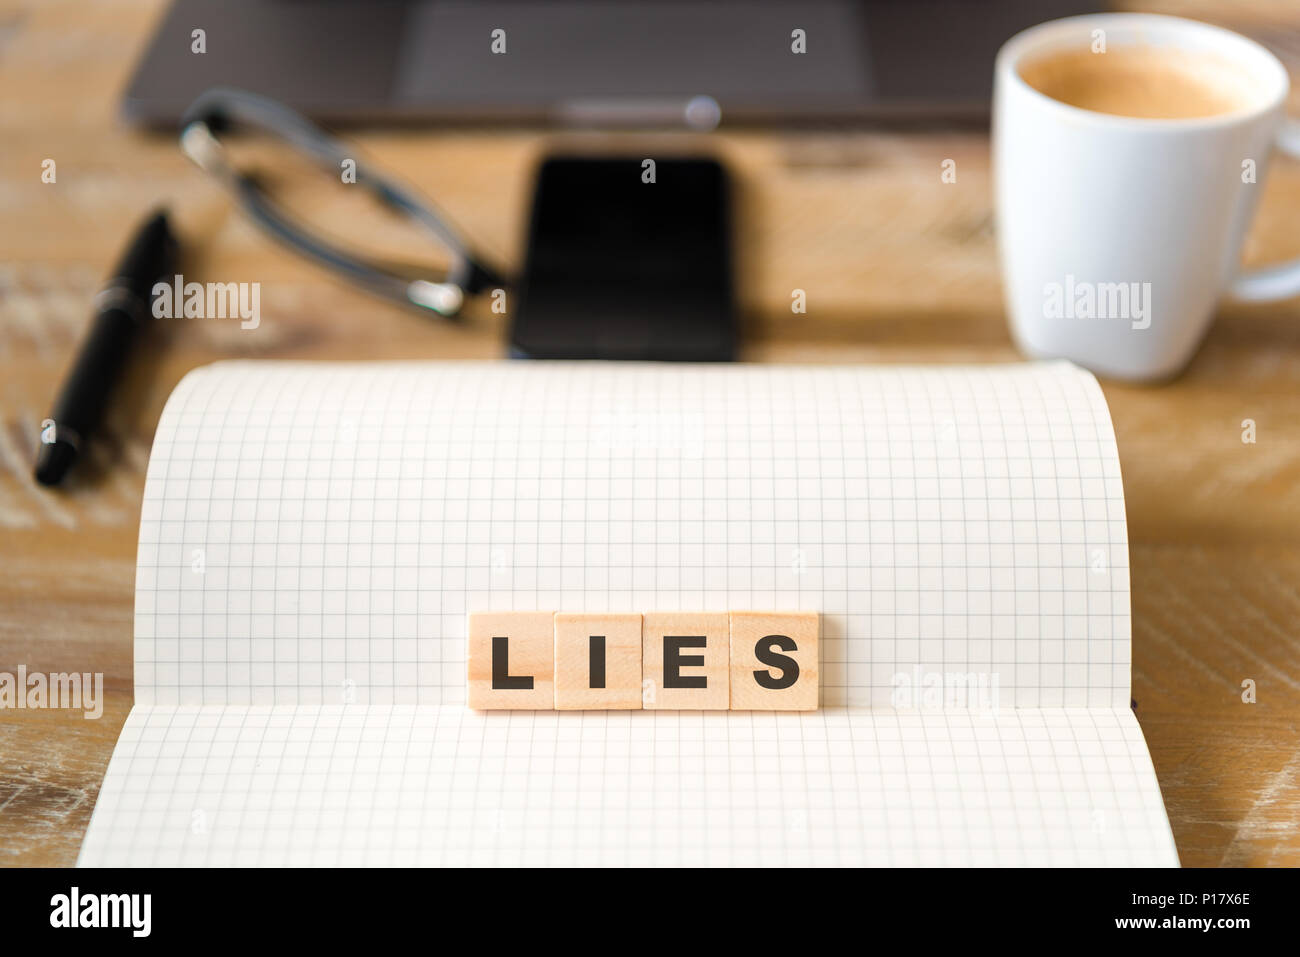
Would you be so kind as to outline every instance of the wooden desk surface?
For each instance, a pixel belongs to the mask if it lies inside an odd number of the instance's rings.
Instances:
[[[183,373],[201,363],[232,355],[286,358],[496,357],[503,354],[503,320],[477,304],[463,327],[444,326],[361,295],[268,243],[178,151],[172,138],[126,132],[114,120],[121,88],[160,8],[158,0],[0,5],[0,671],[103,671],[109,695],[102,720],[59,711],[0,711],[0,865],[49,865],[74,863],[109,757],[131,703],[134,558],[141,493],[151,437],[164,400]],[[1300,300],[1272,306],[1225,306],[1191,369],[1174,383],[1150,388],[1103,382],[1118,436],[1132,543],[1134,694],[1184,865],[1300,865]],[[468,234],[504,263],[517,264],[532,169],[539,156],[557,144],[710,148],[723,156],[738,183],[738,278],[750,360],[817,362],[1016,361],[1001,305],[991,214],[987,138],[979,133],[741,133],[712,138],[565,136],[538,131],[359,134],[364,153],[436,196]],[[30,478],[40,423],[87,320],[90,300],[135,221],[160,200],[174,205],[187,241],[186,273],[261,281],[263,319],[256,333],[199,321],[168,325],[110,418],[111,440],[71,487],[51,493]],[[1223,23],[1270,42],[1300,78],[1300,10],[1281,0],[1250,3],[1166,2],[1160,8]],[[1300,162],[1276,162],[1245,255],[1252,264],[1300,255]],[[808,291],[808,315],[789,313],[795,287]],[[940,162],[956,159],[958,183],[940,184]],[[1242,680],[1256,681],[1258,703],[1241,703]],[[40,182],[45,158],[57,162],[57,183]],[[1257,422],[1257,443],[1242,443],[1244,419]]]

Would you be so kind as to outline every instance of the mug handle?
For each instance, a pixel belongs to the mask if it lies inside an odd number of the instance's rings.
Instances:
[[[1229,295],[1239,301],[1250,302],[1266,302],[1300,295],[1300,258],[1290,261],[1244,272],[1233,281],[1229,288]],[[1300,159],[1300,121],[1288,118],[1283,121],[1276,138],[1276,145],[1280,152]]]

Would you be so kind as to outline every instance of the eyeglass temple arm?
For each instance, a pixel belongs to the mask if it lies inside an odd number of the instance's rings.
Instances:
[[[389,274],[308,233],[270,201],[252,178],[237,171],[226,159],[225,152],[214,132],[234,121],[273,131],[323,165],[333,166],[351,157],[343,144],[279,102],[243,91],[217,87],[202,94],[186,112],[181,140],[182,148],[196,164],[226,184],[254,219],[280,241],[373,290],[449,316],[460,309],[465,291],[472,294],[508,284],[501,275],[475,257],[436,211],[387,179],[358,168],[356,182],[371,191],[381,203],[405,214],[430,230],[452,251],[455,261],[447,282],[409,281]]]

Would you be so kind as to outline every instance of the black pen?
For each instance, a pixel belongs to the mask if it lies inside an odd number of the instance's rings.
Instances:
[[[43,422],[34,477],[44,485],[56,485],[63,479],[99,424],[110,395],[129,359],[136,339],[151,317],[152,290],[156,282],[174,273],[179,249],[164,211],[158,211],[140,229],[110,280],[95,298],[95,316],[55,404],[50,420]]]

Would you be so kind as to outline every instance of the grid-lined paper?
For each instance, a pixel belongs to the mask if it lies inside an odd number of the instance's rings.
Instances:
[[[140,863],[1177,863],[1156,780],[1129,702],[1129,595],[1122,482],[1107,410],[1094,378],[1067,364],[945,369],[524,363],[333,364],[242,362],[198,369],[181,382],[161,418],[145,486],[137,573],[136,706],[118,744],[82,851],[81,864]],[[477,610],[692,611],[737,608],[814,609],[822,618],[822,710],[807,714],[665,712],[476,714],[464,708],[466,613]]]

